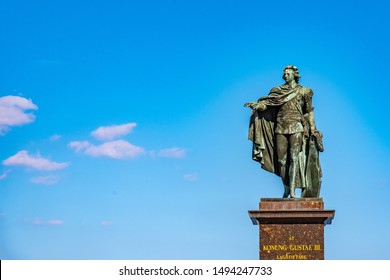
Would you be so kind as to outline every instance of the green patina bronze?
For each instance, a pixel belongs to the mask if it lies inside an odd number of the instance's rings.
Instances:
[[[295,188],[302,188],[302,197],[319,197],[321,185],[322,175],[319,159],[319,152],[323,152],[322,133],[316,129],[312,101],[313,91],[298,84],[300,76],[297,67],[290,65],[285,67],[283,77],[285,84],[272,88],[268,96],[262,97],[256,102],[251,102],[243,105],[252,109],[248,139],[253,142],[252,158],[260,163],[262,168],[281,177],[284,187],[284,198],[290,197],[295,198]]]

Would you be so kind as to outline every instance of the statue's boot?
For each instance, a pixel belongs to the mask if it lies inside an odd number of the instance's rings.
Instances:
[[[290,194],[290,189],[288,185],[284,185],[284,191],[283,198],[288,198],[288,197]]]
[[[295,192],[296,184],[296,174],[297,166],[295,162],[294,161],[290,167],[290,173],[289,171],[290,178],[290,194],[291,198],[296,198]]]
[[[304,188],[303,187],[301,197],[303,198],[307,197],[307,190],[308,189]]]
[[[295,191],[295,187],[291,187],[290,190],[290,194],[291,198],[296,198]]]

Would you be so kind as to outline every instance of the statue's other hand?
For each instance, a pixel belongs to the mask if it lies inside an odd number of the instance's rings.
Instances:
[[[316,141],[317,148],[319,152],[323,152],[324,151],[323,140],[322,142],[323,134],[318,130],[316,130],[312,132],[312,135],[315,137]]]

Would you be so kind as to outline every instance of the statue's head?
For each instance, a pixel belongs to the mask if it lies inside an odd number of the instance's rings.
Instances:
[[[283,75],[283,79],[286,80],[286,70],[292,71],[292,72],[294,76],[294,78],[297,84],[299,82],[300,76],[299,72],[297,67],[292,65],[289,65],[285,67],[283,71],[284,72]]]

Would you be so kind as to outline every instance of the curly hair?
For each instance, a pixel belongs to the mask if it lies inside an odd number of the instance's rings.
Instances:
[[[293,71],[295,81],[298,83],[301,76],[300,75],[297,67],[292,65],[288,65],[284,68],[283,72],[284,72],[288,69],[292,69]],[[285,80],[285,78],[284,73],[282,78]]]

